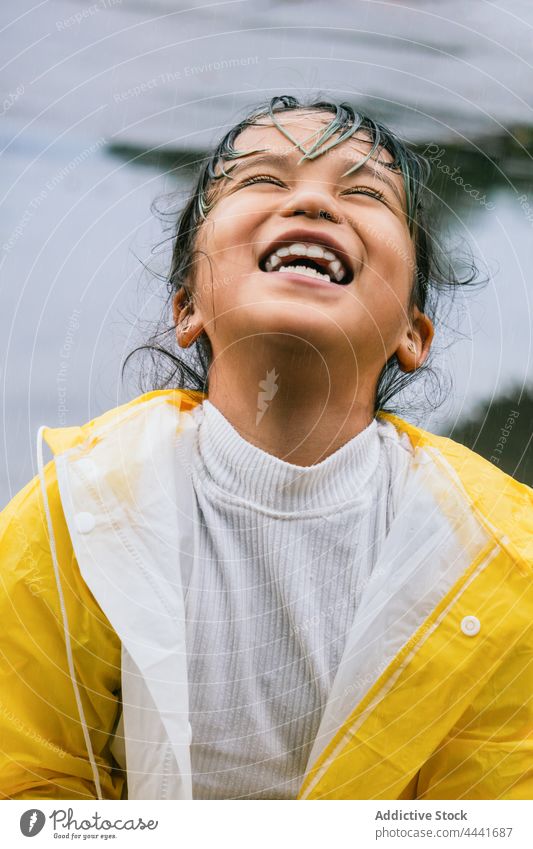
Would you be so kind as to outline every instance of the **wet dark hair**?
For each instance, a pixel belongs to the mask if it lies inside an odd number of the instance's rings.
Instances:
[[[409,310],[417,307],[437,323],[437,307],[443,291],[453,292],[475,282],[478,274],[473,258],[463,264],[464,274],[459,273],[449,251],[442,247],[437,236],[437,221],[431,213],[431,192],[428,186],[431,170],[429,161],[383,124],[343,102],[339,104],[321,99],[301,102],[294,96],[277,96],[255,108],[227,132],[215,148],[201,163],[195,186],[179,215],[173,239],[172,260],[166,282],[168,293],[164,314],[147,341],[133,350],[125,360],[123,371],[133,355],[139,353],[147,355],[142,363],[140,379],[142,391],[167,388],[193,390],[208,394],[209,388],[208,370],[213,356],[207,332],[203,331],[185,352],[177,345],[172,317],[172,301],[179,289],[183,287],[185,294],[181,307],[194,302],[194,265],[199,252],[194,248],[198,231],[216,202],[220,177],[231,176],[231,161],[250,153],[235,150],[234,144],[241,132],[267,118],[281,128],[276,114],[298,110],[331,113],[334,117],[304,158],[313,158],[357,132],[365,132],[372,145],[365,161],[383,148],[392,156],[392,162],[381,160],[380,164],[402,175],[405,192],[407,221],[415,249],[415,260]],[[429,379],[431,390],[426,385],[425,402],[434,410],[446,396],[446,389],[428,361],[414,372],[404,373],[400,369],[394,354],[382,369],[376,389],[375,410],[398,412],[390,402],[422,375]]]

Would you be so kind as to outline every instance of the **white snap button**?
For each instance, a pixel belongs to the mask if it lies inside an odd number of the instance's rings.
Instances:
[[[96,524],[95,518],[93,514],[89,512],[80,512],[75,515],[75,523],[77,529],[80,534],[87,534],[91,532],[94,528]]]
[[[192,726],[190,722],[188,724],[188,743],[190,744],[192,741],[192,737],[193,735]]]
[[[468,615],[463,618],[461,622],[461,629],[463,633],[469,636],[473,636],[477,634],[480,630],[480,622],[478,618],[472,615]]]

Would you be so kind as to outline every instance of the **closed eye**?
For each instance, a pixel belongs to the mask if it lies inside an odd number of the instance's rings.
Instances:
[[[378,200],[385,201],[385,197],[383,193],[379,190],[368,187],[354,187],[342,193],[345,194],[363,194],[377,198]]]
[[[269,182],[276,185],[284,187],[284,184],[279,180],[269,175],[257,175],[246,179],[241,182],[242,187],[250,184],[264,182]]]

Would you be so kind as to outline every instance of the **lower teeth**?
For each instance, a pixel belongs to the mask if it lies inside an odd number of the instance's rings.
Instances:
[[[280,266],[277,272],[286,271],[293,271],[299,274],[304,274],[305,276],[314,277],[327,280],[329,282],[331,282],[331,278],[326,274],[321,273],[313,269],[303,266]]]

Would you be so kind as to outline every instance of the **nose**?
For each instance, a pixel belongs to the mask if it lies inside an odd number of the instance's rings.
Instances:
[[[341,217],[337,212],[335,206],[335,200],[323,188],[316,186],[297,189],[286,201],[280,210],[282,217],[292,217],[298,215],[303,215],[315,219],[322,218],[339,223]]]

